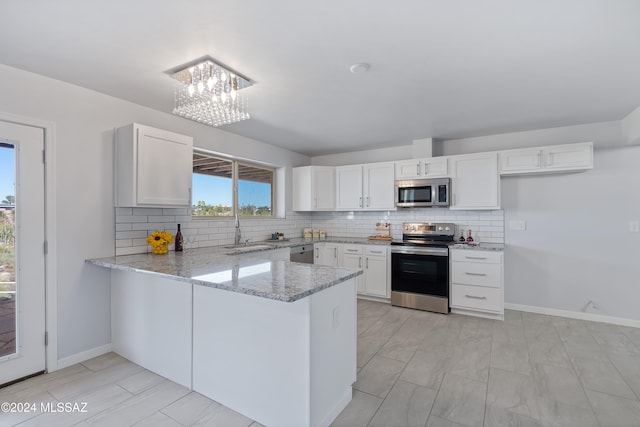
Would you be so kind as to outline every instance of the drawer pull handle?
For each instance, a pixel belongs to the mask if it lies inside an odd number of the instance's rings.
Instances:
[[[484,257],[477,257],[469,256],[465,256],[466,259],[481,260],[485,260],[488,258]]]
[[[473,299],[485,300],[488,298],[485,296],[481,296],[483,297],[477,296],[476,296],[465,294],[465,297]]]
[[[347,249],[348,252],[357,252],[357,250],[355,249]]]
[[[479,273],[465,272],[466,275],[475,276],[485,276],[488,274],[483,273]]]

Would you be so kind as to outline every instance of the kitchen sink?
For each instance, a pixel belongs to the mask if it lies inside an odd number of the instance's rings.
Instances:
[[[233,249],[225,254],[229,255],[233,255],[251,252],[259,251],[267,249],[272,249],[273,247],[269,245],[265,245],[264,245],[235,246],[227,246],[224,248]]]

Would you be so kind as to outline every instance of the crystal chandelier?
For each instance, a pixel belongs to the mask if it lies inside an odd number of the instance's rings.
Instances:
[[[240,121],[250,118],[247,108],[247,100],[237,92],[250,86],[254,83],[235,72],[228,69],[210,59],[203,61],[179,70],[171,75],[177,82],[175,92],[175,106],[173,113],[182,117],[215,127]]]

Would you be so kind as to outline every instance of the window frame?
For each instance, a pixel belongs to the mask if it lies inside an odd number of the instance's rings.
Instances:
[[[226,220],[233,219],[237,213],[241,219],[272,219],[276,218],[274,205],[276,186],[276,179],[277,173],[276,168],[257,162],[252,162],[251,160],[239,159],[217,153],[213,153],[206,150],[198,149],[194,148],[192,153],[220,160],[231,162],[232,196],[232,212],[231,216],[220,216],[198,215],[193,215],[193,198],[191,201],[191,218],[195,220]],[[271,215],[242,215],[239,210],[238,200],[239,190],[238,186],[239,176],[239,165],[241,165],[269,171],[271,175],[270,207]],[[194,174],[197,172],[191,172]]]

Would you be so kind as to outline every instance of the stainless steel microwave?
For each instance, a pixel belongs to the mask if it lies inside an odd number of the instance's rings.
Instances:
[[[408,208],[411,207],[447,207],[450,203],[450,178],[439,178],[437,179],[427,179],[399,180],[395,181],[395,203],[396,207]]]

